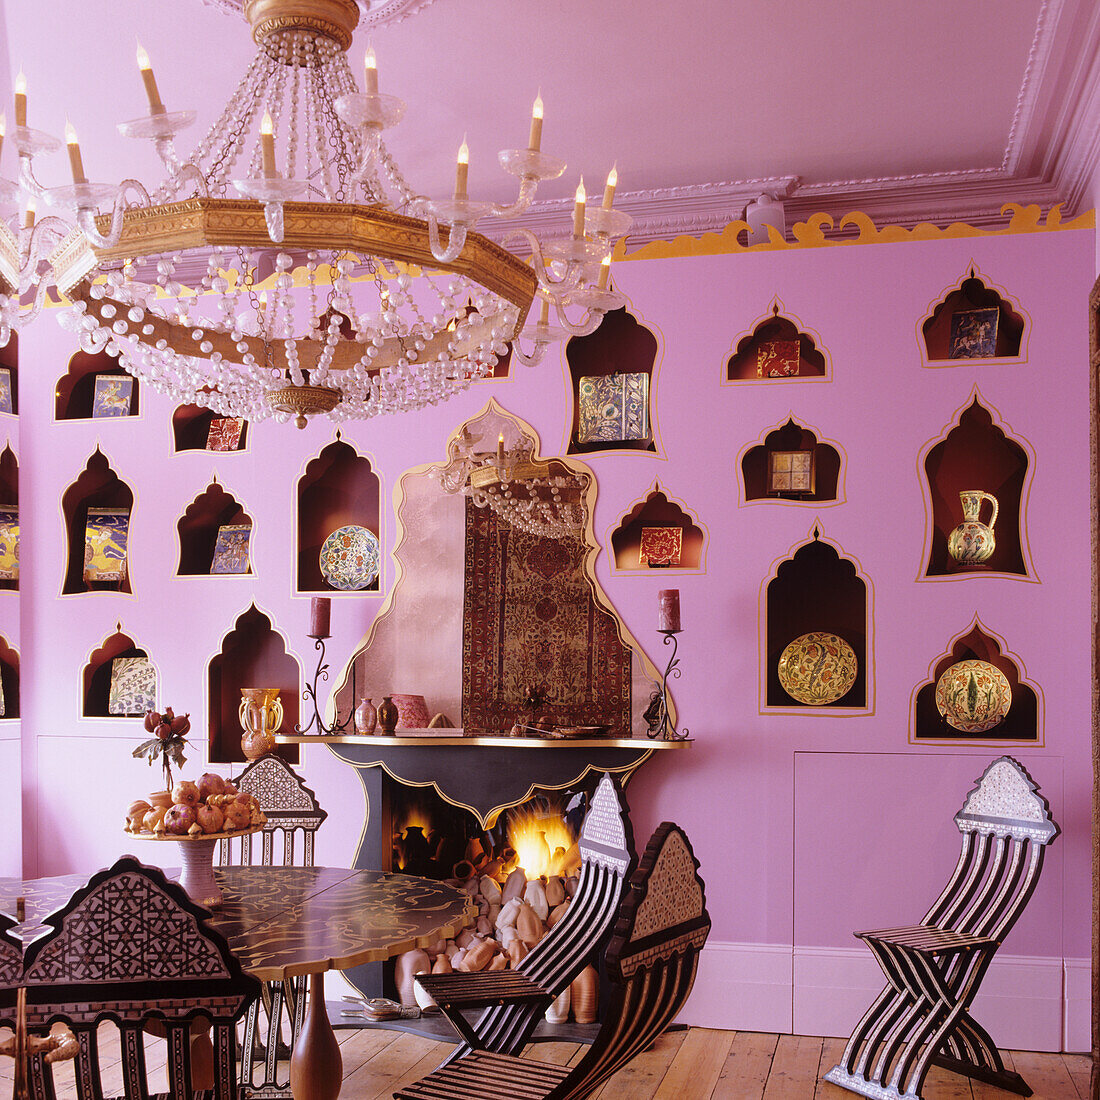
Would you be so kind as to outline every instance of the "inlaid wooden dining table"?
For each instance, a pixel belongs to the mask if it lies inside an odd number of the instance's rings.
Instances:
[[[342,1059],[324,1000],[324,973],[379,961],[454,935],[477,919],[477,907],[468,894],[438,881],[368,870],[323,867],[229,866],[214,869],[225,900],[211,911],[210,924],[227,938],[231,949],[249,972],[263,981],[282,981],[308,974],[309,998],[303,1027],[291,1056],[290,1081],[294,1100],[336,1100],[342,1079]],[[43,917],[62,905],[87,879],[79,874],[31,880],[0,879],[0,911],[26,918],[16,931],[27,943],[39,934]],[[17,913],[18,898],[25,898],[25,913]]]

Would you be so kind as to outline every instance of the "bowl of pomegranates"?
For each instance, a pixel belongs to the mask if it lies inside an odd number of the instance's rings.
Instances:
[[[183,867],[180,882],[191,898],[207,906],[221,902],[221,892],[213,875],[212,862],[215,843],[221,840],[247,835],[262,829],[266,819],[255,796],[239,791],[233,783],[213,773],[206,773],[198,781],[180,780],[169,790],[154,792],[148,798],[134,800],[127,809],[125,831],[146,840],[179,841]]]

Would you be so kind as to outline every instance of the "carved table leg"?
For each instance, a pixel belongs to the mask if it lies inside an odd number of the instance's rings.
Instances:
[[[336,1100],[339,1094],[342,1078],[342,1060],[337,1040],[327,1014],[324,995],[323,973],[318,973],[309,978],[309,998],[303,1026],[291,1056],[290,1071],[290,1083],[294,1100]]]

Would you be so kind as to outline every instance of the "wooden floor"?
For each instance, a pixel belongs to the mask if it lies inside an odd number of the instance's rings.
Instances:
[[[854,1095],[818,1080],[840,1057],[842,1040],[694,1028],[664,1035],[651,1050],[638,1057],[595,1095],[601,1100],[845,1100]],[[445,1044],[402,1033],[378,1030],[339,1030],[344,1069],[342,1100],[388,1100],[395,1088],[431,1071],[451,1048]],[[1089,1061],[1088,1056],[1013,1052],[1005,1058],[1034,1088],[1034,1100],[1087,1100]],[[925,1100],[1008,1100],[1013,1095],[934,1068],[924,1091]],[[117,1037],[105,1033],[100,1044],[106,1096],[122,1094]],[[563,1065],[580,1059],[585,1048],[563,1043],[541,1043],[530,1048],[527,1055]],[[164,1089],[164,1042],[150,1038],[147,1042],[149,1067],[155,1088]],[[58,1100],[75,1097],[70,1064],[57,1074]],[[0,1096],[10,1096],[12,1062],[0,1058]]]

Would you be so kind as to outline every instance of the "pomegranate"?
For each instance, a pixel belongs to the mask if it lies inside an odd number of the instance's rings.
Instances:
[[[198,787],[193,781],[181,780],[173,787],[172,794],[173,803],[177,805],[184,804],[194,807],[200,800]]]
[[[232,831],[247,828],[251,820],[251,814],[248,806],[240,802],[232,802],[225,808],[224,819],[224,828],[228,831]]]
[[[196,819],[205,834],[222,832],[224,821],[224,814],[218,806],[200,805],[196,810]]]
[[[196,820],[194,805],[189,803],[177,803],[164,812],[164,825],[167,832],[176,835],[185,835]]]
[[[199,802],[205,802],[210,795],[219,795],[224,793],[225,782],[222,777],[214,773],[204,773],[200,778],[197,785]]]

